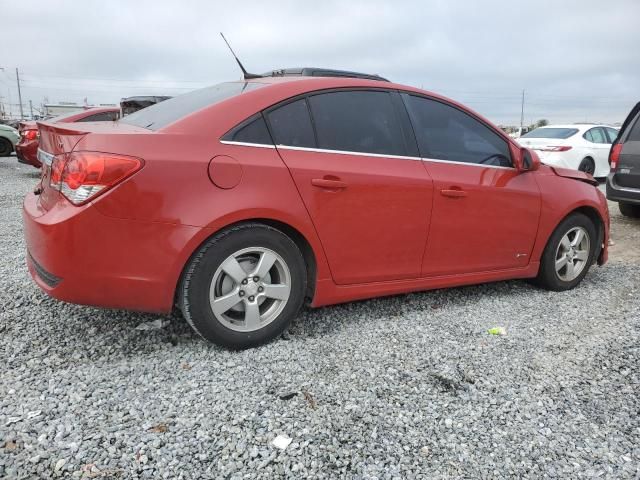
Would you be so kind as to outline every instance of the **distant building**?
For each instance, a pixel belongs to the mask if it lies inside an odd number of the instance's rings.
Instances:
[[[44,104],[44,117],[51,117],[83,110],[91,108],[100,107],[114,107],[118,105],[114,104],[108,104],[90,105],[82,104],[71,102],[60,102],[56,104]]]

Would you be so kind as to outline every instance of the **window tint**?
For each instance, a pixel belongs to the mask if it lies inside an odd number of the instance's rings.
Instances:
[[[263,86],[263,84],[252,82],[228,82],[186,93],[155,104],[125,116],[120,121],[124,123],[154,130],[162,128],[198,110],[215,104],[237,95],[254,90]]]
[[[640,114],[639,114],[636,119],[635,123],[631,129],[631,130],[628,136],[627,141],[640,141]]]
[[[300,99],[277,108],[268,113],[268,118],[271,129],[274,136],[274,140],[277,145],[282,145],[314,148],[316,146],[314,133],[305,99]]]
[[[585,133],[584,138],[594,143],[604,144],[608,143],[608,141],[603,130],[600,128],[593,128]]]
[[[317,134],[318,148],[336,150],[378,154],[407,155],[402,130],[392,100],[390,93],[378,91],[345,91],[313,95],[308,98]]]
[[[421,154],[424,157],[469,163],[508,167],[512,166],[508,142],[488,127],[472,117],[456,108],[434,100],[408,95],[403,95],[410,113]]]
[[[259,144],[265,144],[272,145],[272,141],[262,114],[257,114],[233,129],[222,138],[223,140]]]
[[[619,131],[613,128],[607,127],[605,129],[607,133],[609,138],[609,142],[607,143],[613,143],[617,137]]]
[[[118,119],[118,112],[101,112],[84,118],[77,121],[78,122],[88,122],[109,121],[113,121]]]
[[[558,128],[546,127],[544,128],[538,128],[522,136],[522,138],[541,138],[562,139],[566,139],[577,133],[580,130],[573,128]]]

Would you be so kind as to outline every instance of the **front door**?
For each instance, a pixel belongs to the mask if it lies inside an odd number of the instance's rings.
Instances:
[[[385,91],[350,90],[316,94],[294,101],[268,112],[267,116],[279,153],[290,171],[320,238],[335,282],[344,285],[420,277],[432,204],[432,182],[415,149],[411,151],[399,115],[407,113],[397,107],[393,93]]]
[[[524,267],[528,264],[536,235],[540,210],[540,196],[534,175],[517,171],[512,164],[509,142],[487,125],[456,107],[434,99],[403,94],[414,128],[424,163],[433,181],[434,197],[430,231],[423,264],[423,275],[427,277]]]

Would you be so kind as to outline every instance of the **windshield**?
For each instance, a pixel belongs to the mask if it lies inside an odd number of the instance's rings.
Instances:
[[[577,133],[580,130],[573,128],[538,128],[522,136],[522,138],[539,138],[562,139],[566,139]]]
[[[249,82],[228,82],[190,92],[164,101],[140,110],[122,118],[120,122],[154,130],[162,128],[196,111],[248,91],[254,90],[264,85],[259,83]]]

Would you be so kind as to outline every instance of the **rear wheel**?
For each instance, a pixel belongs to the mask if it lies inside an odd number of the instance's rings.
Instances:
[[[578,170],[589,174],[593,176],[595,171],[595,164],[593,159],[589,157],[588,157],[584,159],[583,159],[580,164],[578,168]]]
[[[306,286],[306,269],[302,254],[295,243],[283,233],[276,229],[262,224],[244,224],[217,234],[204,245],[190,261],[181,283],[180,296],[181,308],[186,319],[196,332],[209,341],[230,348],[243,348],[255,346],[269,341],[283,332],[302,307]]]
[[[11,143],[8,139],[1,137],[0,138],[0,157],[2,157],[9,156],[13,150],[13,147]]]
[[[580,283],[593,263],[598,248],[597,230],[592,221],[582,213],[574,213],[563,220],[550,237],[541,259],[540,270],[535,283],[548,290],[560,291],[572,289]]]
[[[618,206],[620,211],[622,215],[633,218],[640,218],[640,205],[636,205],[627,203],[619,202]]]

